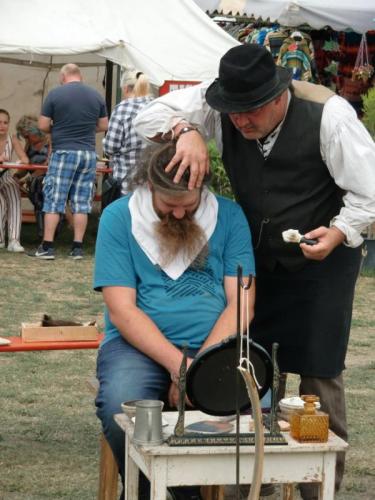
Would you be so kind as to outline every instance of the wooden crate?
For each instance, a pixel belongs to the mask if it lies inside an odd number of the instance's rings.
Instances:
[[[21,337],[24,342],[32,342],[49,341],[53,342],[64,341],[90,341],[97,340],[99,333],[96,326],[63,326],[43,327],[40,322],[38,323],[21,323]]]

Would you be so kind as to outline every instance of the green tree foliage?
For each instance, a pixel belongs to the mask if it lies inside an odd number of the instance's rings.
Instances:
[[[368,91],[366,95],[363,96],[363,110],[364,114],[362,120],[364,124],[370,133],[375,140],[375,86]]]
[[[211,182],[211,189],[217,194],[234,200],[234,196],[230,184],[229,180],[223,165],[220,154],[214,142],[212,140],[208,145],[210,160],[210,166],[212,175]]]

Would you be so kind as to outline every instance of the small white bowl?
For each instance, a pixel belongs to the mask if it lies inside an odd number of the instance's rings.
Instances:
[[[130,419],[136,415],[136,403],[141,400],[130,400],[132,401],[128,401],[121,403],[121,407],[123,411]]]
[[[281,409],[290,409],[288,410],[303,409],[305,401],[298,396],[292,396],[294,397],[285,398],[280,400],[279,405]],[[320,403],[318,402],[313,403],[315,404],[316,409],[320,409]]]
[[[299,410],[304,408],[304,401],[298,396],[293,396],[295,397],[285,398],[280,400],[279,405],[281,416],[284,420],[289,421],[290,416],[295,410]],[[318,411],[321,406],[319,402],[315,402],[315,407]]]

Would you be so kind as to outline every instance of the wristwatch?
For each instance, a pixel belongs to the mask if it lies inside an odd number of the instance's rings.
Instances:
[[[184,126],[179,132],[176,138],[176,142],[182,134],[192,131],[198,131],[197,127],[189,126]]]

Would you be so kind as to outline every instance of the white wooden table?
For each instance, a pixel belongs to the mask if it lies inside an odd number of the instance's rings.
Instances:
[[[132,442],[134,423],[124,414],[117,414],[115,420],[125,433],[125,500],[133,500],[138,497],[138,475],[140,469],[151,482],[151,500],[165,500],[167,487],[187,485],[227,485],[236,483],[236,446],[192,446],[174,447],[164,444],[157,446],[140,446]],[[330,432],[328,443],[299,443],[291,438],[288,432],[284,434],[288,445],[265,445],[265,452],[262,483],[281,483],[285,484],[307,482],[320,483],[321,500],[333,500],[336,456],[337,452],[345,450],[348,446],[346,442]],[[240,446],[240,484],[247,484],[251,482],[254,460],[254,446]],[[163,434],[165,438],[172,434],[177,416],[176,412],[162,413],[169,425],[163,428]],[[192,411],[185,414],[185,425],[195,421],[214,418],[197,411]],[[249,423],[245,419],[241,421],[241,431],[246,432]]]

